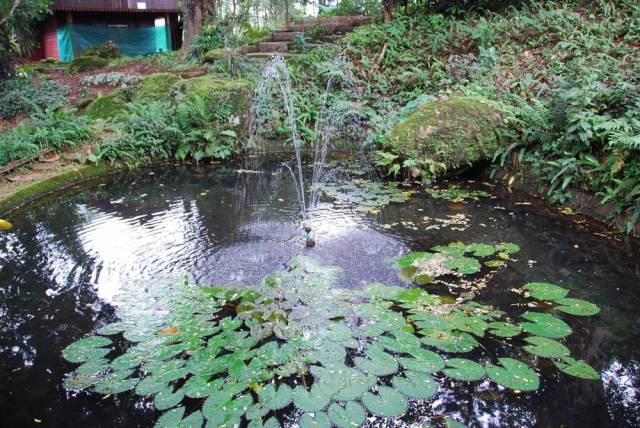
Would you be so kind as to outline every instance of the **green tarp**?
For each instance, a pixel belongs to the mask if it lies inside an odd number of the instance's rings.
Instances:
[[[57,29],[57,37],[59,57],[60,61],[70,61],[79,55],[88,48],[100,45],[109,40],[118,45],[123,55],[130,56],[146,55],[155,53],[168,51],[170,44],[170,32],[163,26],[137,28],[97,26],[69,24]]]

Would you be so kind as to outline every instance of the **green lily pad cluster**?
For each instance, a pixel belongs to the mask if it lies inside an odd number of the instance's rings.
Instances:
[[[212,288],[179,281],[153,287],[136,287],[121,294],[116,313],[120,321],[99,328],[95,335],[72,343],[62,353],[67,360],[80,365],[66,377],[66,387],[71,390],[91,389],[100,394],[135,394],[153,401],[155,408],[163,412],[156,427],[201,426],[229,427],[246,424],[250,427],[279,427],[284,413],[295,418],[301,427],[351,427],[363,425],[369,416],[399,417],[405,414],[411,401],[429,399],[451,381],[473,382],[488,378],[507,388],[528,391],[539,387],[539,373],[526,362],[529,354],[553,359],[559,369],[573,376],[590,378],[592,369],[584,362],[570,357],[567,347],[558,341],[572,331],[563,321],[548,314],[526,312],[519,323],[510,321],[501,310],[469,300],[454,302],[420,289],[373,284],[360,291],[335,287],[340,269],[321,265],[309,258],[297,257],[290,261],[287,269],[273,273],[254,286],[233,285]],[[489,344],[506,340],[515,348],[514,354],[497,358],[484,351]],[[475,247],[473,251],[488,253],[486,249]]]
[[[426,191],[428,195],[436,199],[443,199],[451,202],[458,203],[463,202],[467,200],[471,200],[475,201],[483,197],[490,197],[489,193],[484,191],[464,189],[460,186],[451,184],[446,189],[432,188],[427,188]]]
[[[566,297],[569,292],[568,290],[553,284],[545,283],[529,283],[522,287],[528,292],[530,296],[540,300],[549,301],[557,304],[557,310],[576,316],[589,316],[596,315],[601,310],[594,304],[584,300]]]
[[[446,275],[468,275],[478,273],[482,268],[481,260],[492,257],[490,260],[486,260],[482,263],[487,267],[494,268],[501,267],[510,259],[510,255],[520,251],[519,245],[508,243],[503,243],[495,245],[478,243],[466,244],[459,242],[454,242],[444,246],[436,246],[431,249],[432,252],[414,252],[394,260],[400,270],[400,276],[412,282],[422,285],[432,282],[435,278]]]
[[[363,179],[355,179],[351,180],[338,180],[324,183],[320,185],[320,190],[326,195],[339,203],[352,205],[358,209],[368,211],[380,208],[391,203],[402,203],[407,201],[411,196],[414,191],[408,190],[404,190],[398,187],[398,183],[392,182],[385,182],[371,181]]]

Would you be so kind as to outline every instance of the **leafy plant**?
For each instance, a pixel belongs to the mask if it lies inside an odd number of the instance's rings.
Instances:
[[[12,80],[0,81],[0,118],[10,118],[19,113],[29,113],[33,112],[37,109],[55,109],[66,104],[70,90],[68,86],[62,84],[54,80],[42,80],[38,86],[34,86],[32,77],[22,77]]]
[[[120,72],[110,72],[106,73],[101,73],[84,77],[80,80],[80,84],[84,86],[111,86],[130,85],[134,85],[140,82],[141,78],[140,76],[132,75]]]

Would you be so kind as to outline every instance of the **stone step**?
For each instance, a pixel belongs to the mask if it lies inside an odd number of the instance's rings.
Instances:
[[[296,39],[296,37],[301,36],[305,33],[297,31],[296,31],[285,31],[281,32],[273,32],[270,37],[270,41],[276,42],[280,42],[285,41],[290,42]]]
[[[273,57],[276,53],[272,52],[253,52],[255,53],[250,53],[246,54],[247,57],[256,58],[269,58]],[[290,57],[297,56],[300,54],[288,52],[279,52],[278,55],[284,57]]]
[[[326,17],[312,18],[302,19],[294,21],[294,25],[303,24],[314,25],[318,24],[327,25],[362,25],[370,22],[370,18],[365,16],[338,16],[334,17]]]
[[[342,36],[333,34],[335,35],[331,35],[323,36],[322,35],[321,40],[328,43],[334,43],[342,37]]]
[[[288,49],[289,42],[258,42],[258,48],[259,52],[265,53],[280,52],[286,52]]]

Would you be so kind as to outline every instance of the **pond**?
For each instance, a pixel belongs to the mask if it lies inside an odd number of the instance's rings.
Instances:
[[[65,388],[65,376],[78,366],[61,357],[65,347],[118,319],[116,309],[134,311],[154,288],[191,280],[204,284],[256,284],[274,271],[284,269],[293,257],[304,255],[320,265],[341,267],[332,287],[357,292],[373,282],[413,288],[401,278],[392,259],[458,241],[469,243],[515,243],[521,250],[510,256],[506,266],[481,274],[483,287],[470,286],[475,292],[475,301],[499,309],[516,318],[530,307],[517,291],[530,282],[554,283],[568,290],[571,297],[596,303],[602,311],[591,317],[560,316],[575,332],[563,342],[576,358],[585,360],[598,371],[598,381],[570,377],[543,359],[535,360],[541,383],[537,391],[515,391],[498,386],[488,378],[473,382],[456,381],[436,373],[437,393],[428,399],[409,400],[406,414],[400,418],[366,417],[366,426],[410,426],[414,424],[442,424],[447,417],[469,426],[636,426],[640,425],[640,288],[640,246],[637,240],[609,235],[606,230],[571,215],[561,215],[543,203],[518,192],[465,177],[450,183],[492,195],[458,202],[434,197],[419,189],[404,203],[392,203],[375,209],[359,210],[346,203],[333,204],[326,196],[312,217],[316,246],[305,248],[295,190],[291,181],[267,172],[239,171],[221,166],[177,166],[143,169],[84,185],[31,205],[9,218],[15,229],[0,236],[0,411],[5,426],[152,426],[162,413],[154,408],[153,400],[128,392],[104,396],[90,390],[72,391]],[[284,425],[295,426],[296,410],[288,406],[271,413]],[[425,286],[428,291],[441,295],[466,291],[435,282]],[[479,342],[489,356],[503,349],[486,338]],[[135,297],[128,303],[117,297],[123,294]],[[188,412],[201,405],[201,401],[188,404]]]

